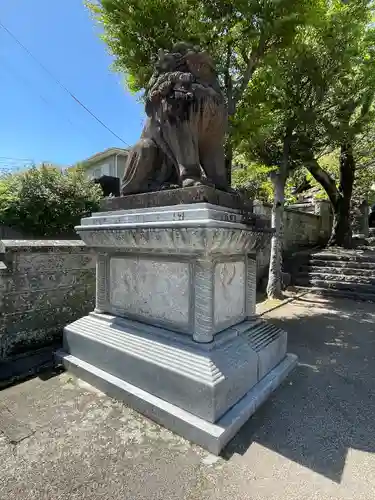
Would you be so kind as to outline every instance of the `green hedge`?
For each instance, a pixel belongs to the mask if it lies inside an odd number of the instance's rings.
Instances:
[[[57,237],[63,234],[73,234],[74,228],[83,216],[97,210],[102,193],[100,186],[95,184],[90,180],[86,178],[82,170],[76,169],[65,171],[52,167],[41,166],[43,167],[34,167],[22,173],[0,177],[0,223],[20,230],[35,237]]]

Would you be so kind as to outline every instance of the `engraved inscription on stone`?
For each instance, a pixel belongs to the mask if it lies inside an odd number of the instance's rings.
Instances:
[[[237,220],[237,218],[235,214],[225,213],[224,212],[221,216],[221,220],[229,222],[236,222]]]
[[[215,268],[214,283],[214,318],[215,324],[219,324],[240,318],[245,315],[245,264],[242,260],[237,262],[230,262],[218,263]]]
[[[154,320],[187,326],[189,318],[190,271],[188,263],[180,262],[170,262],[133,257],[112,257],[110,263],[110,299],[111,305],[126,315],[126,313],[150,320]]]

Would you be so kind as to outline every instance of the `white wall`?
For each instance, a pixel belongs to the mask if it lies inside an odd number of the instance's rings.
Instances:
[[[124,174],[125,165],[126,159],[126,155],[120,154],[114,154],[102,160],[99,160],[91,165],[86,171],[88,177],[93,178],[91,179],[97,178],[103,175],[107,175],[122,178]],[[117,169],[115,168],[117,163]]]
[[[113,170],[113,166],[111,163],[111,158],[104,160],[95,164],[91,166],[86,170],[87,176],[93,179],[96,178],[100,177],[103,175],[115,175],[114,168]]]

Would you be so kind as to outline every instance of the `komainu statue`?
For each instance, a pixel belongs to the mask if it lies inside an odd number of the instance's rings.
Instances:
[[[160,50],[154,73],[147,87],[145,108],[147,120],[140,139],[129,152],[121,189],[123,195],[154,191],[174,186],[185,187],[203,184],[207,184],[223,190],[228,189],[224,153],[224,138],[227,122],[227,113],[224,97],[221,91],[213,63],[209,55],[198,48],[184,43],[179,43],[174,46],[171,52]]]

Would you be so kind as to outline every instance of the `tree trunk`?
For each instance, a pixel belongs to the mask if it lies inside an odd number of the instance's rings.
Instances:
[[[349,202],[342,197],[340,197],[337,203],[333,207],[334,214],[334,218],[332,230],[330,239],[328,245],[331,246],[338,246],[346,248],[350,248],[352,245],[352,234],[350,216],[350,200]]]
[[[294,127],[293,122],[290,122],[287,126],[283,142],[283,154],[281,163],[277,171],[271,173],[271,179],[274,189],[274,200],[272,210],[272,227],[275,231],[271,240],[271,246],[269,270],[267,289],[267,297],[273,299],[283,299],[282,286],[282,261],[283,239],[283,223],[284,207],[285,185],[289,174],[290,164],[290,149]]]
[[[321,184],[330,199],[334,213],[334,221],[331,236],[329,241],[329,245],[334,246],[341,246],[346,248],[350,248],[352,243],[352,233],[350,217],[350,210],[353,187],[355,176],[355,162],[351,142],[342,144],[340,154],[340,182],[337,189],[334,179],[326,172],[321,168],[315,158],[310,154],[305,164],[306,167],[317,181]]]
[[[284,202],[284,197],[286,178],[282,173],[278,172],[271,176],[274,189],[274,200],[272,210],[272,227],[275,231],[271,240],[271,246],[268,281],[267,288],[267,296],[271,299],[279,299],[283,298],[282,287],[282,250],[283,228]]]
[[[350,248],[352,245],[352,232],[350,211],[354,180],[355,178],[355,162],[351,143],[341,145],[340,160],[340,175],[339,196],[335,204],[333,202],[334,218],[333,227],[331,237],[329,241],[329,245],[334,246],[340,246],[346,248]]]

